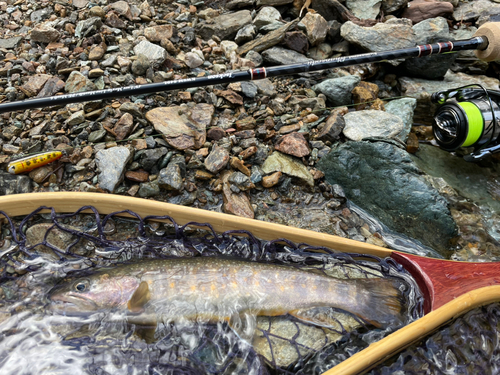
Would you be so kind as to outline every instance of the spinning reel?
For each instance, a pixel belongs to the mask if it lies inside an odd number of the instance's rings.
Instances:
[[[467,161],[477,161],[487,156],[500,151],[500,91],[494,90],[489,90],[478,84],[474,84],[432,94],[431,101],[440,105],[434,117],[433,132],[438,145],[446,151],[454,151],[461,147],[473,147],[475,151],[463,157]]]

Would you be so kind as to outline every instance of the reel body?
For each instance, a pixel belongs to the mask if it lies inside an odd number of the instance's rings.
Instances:
[[[444,150],[452,152],[461,147],[473,147],[475,151],[463,157],[468,161],[479,160],[493,153],[500,151],[500,91],[486,89],[480,85],[472,85],[434,93],[431,98],[433,102],[441,105],[437,110],[434,117],[433,132],[437,143]]]

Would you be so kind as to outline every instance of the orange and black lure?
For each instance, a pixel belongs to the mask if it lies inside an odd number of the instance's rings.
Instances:
[[[8,165],[8,172],[12,174],[18,174],[31,171],[32,170],[52,162],[62,157],[64,153],[61,151],[51,151],[27,157],[12,161]]]

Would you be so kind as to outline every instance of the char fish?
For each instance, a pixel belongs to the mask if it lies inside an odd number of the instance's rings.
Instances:
[[[52,309],[68,313],[86,313],[103,310],[118,310],[126,312],[128,317],[152,316],[163,321],[174,321],[178,319],[204,319],[208,321],[230,321],[234,315],[250,314],[268,316],[291,315],[306,322],[329,327],[329,318],[324,309],[342,309],[377,327],[398,323],[402,322],[401,282],[392,278],[369,279],[352,279],[348,280],[333,278],[312,270],[299,269],[292,266],[278,265],[215,257],[196,257],[189,258],[145,260],[96,271],[85,276],[64,279],[49,292]]]

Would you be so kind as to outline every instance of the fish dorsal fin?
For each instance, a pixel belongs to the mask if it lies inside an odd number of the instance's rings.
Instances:
[[[138,313],[143,312],[145,304],[149,301],[151,296],[148,284],[146,281],[142,281],[139,286],[135,291],[132,296],[128,302],[127,306],[130,311],[134,313]]]

